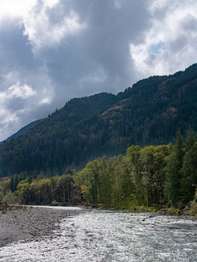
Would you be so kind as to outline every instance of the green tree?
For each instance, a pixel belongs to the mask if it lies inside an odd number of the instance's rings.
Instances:
[[[141,148],[138,146],[131,146],[130,148],[129,146],[127,153],[129,161],[130,162],[129,165],[134,181],[135,187],[135,192],[136,200],[139,205],[144,204],[145,200],[144,193],[143,181],[142,180],[143,176],[141,162],[141,158],[140,160],[141,154]]]
[[[141,164],[143,175],[143,185],[144,189],[143,190],[145,197],[145,202],[147,206],[158,205],[162,204],[163,200],[164,190],[164,179],[165,181],[164,169],[166,165],[166,158],[169,153],[169,147],[167,146],[147,146],[141,150]]]
[[[57,180],[56,183],[54,190],[54,198],[59,202],[68,203],[72,202],[73,194],[74,181],[72,177],[73,176],[66,175],[62,175],[64,176],[60,176]]]
[[[30,183],[26,180],[24,180],[20,182],[17,186],[17,196],[19,197],[19,201],[23,204],[28,204],[31,198],[30,187]]]
[[[193,200],[195,193],[195,189],[197,185],[197,142],[195,142],[190,148],[186,153],[184,157],[182,173],[181,187],[182,199],[183,203],[185,203],[185,204],[190,201]]]
[[[166,194],[169,204],[176,207],[179,203],[181,199],[181,187],[182,169],[184,153],[184,146],[182,137],[180,133],[178,131],[176,139],[176,144],[172,147],[170,157],[169,155],[166,171]]]

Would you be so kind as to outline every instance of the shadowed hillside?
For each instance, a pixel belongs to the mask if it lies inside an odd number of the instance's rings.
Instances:
[[[85,164],[88,160],[96,158],[98,156],[119,154],[125,150],[130,144],[138,144],[142,145],[168,143],[174,141],[175,135],[178,128],[183,134],[189,129],[197,130],[197,65],[195,64],[184,71],[168,76],[156,76],[140,81],[116,96],[111,94],[103,93],[89,97],[73,99],[66,104],[63,108],[50,115],[48,118],[37,121],[24,128],[16,134],[0,144],[0,167],[1,177],[23,172],[45,172],[52,175],[57,173],[61,174],[64,170]]]

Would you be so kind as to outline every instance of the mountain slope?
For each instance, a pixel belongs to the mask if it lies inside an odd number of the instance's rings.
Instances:
[[[15,173],[26,172],[44,172],[52,174],[61,173],[66,169],[79,166],[92,159],[98,156],[118,154],[126,149],[129,144],[151,144],[168,143],[172,141],[178,128],[184,133],[189,129],[197,130],[197,63],[184,71],[168,76],[156,76],[140,81],[116,96],[109,94],[103,93],[85,98],[73,99],[62,108],[51,115],[47,118],[36,122],[23,129],[0,145],[0,169],[1,175],[11,175]]]

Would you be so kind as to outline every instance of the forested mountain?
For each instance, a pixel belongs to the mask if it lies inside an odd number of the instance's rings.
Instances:
[[[52,114],[45,119],[37,121],[24,128],[16,134],[0,144],[0,175],[5,176],[25,172],[33,172],[37,173],[42,172],[52,175],[62,173],[67,169],[81,166],[89,160],[98,156],[119,154],[125,150],[129,145],[134,144],[144,145],[149,144],[160,144],[173,142],[178,129],[184,134],[188,129],[197,130],[197,63],[184,71],[168,76],[156,76],[140,81],[124,91],[115,96],[111,94],[103,93],[89,97],[74,99],[70,101],[61,109]]]

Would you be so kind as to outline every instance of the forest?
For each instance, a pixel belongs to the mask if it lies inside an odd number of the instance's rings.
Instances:
[[[124,153],[130,145],[138,145],[143,146],[152,144],[154,145],[175,143],[176,131],[180,130],[185,137],[188,128],[197,131],[197,105],[196,101],[197,93],[197,64],[191,66],[184,71],[168,76],[156,76],[145,79],[138,82],[126,90],[115,95],[106,93],[102,93],[86,97],[72,99],[66,103],[64,107],[45,118],[34,122],[23,128],[5,141],[0,142],[0,177],[7,176],[11,176],[22,173],[32,174],[59,175],[66,172],[70,169],[78,169],[88,162],[97,158],[105,156],[108,157],[119,155]]]
[[[10,178],[5,178],[0,181],[0,201],[10,203],[56,205],[81,205],[81,204],[93,207],[112,208],[118,209],[141,210],[168,208],[173,208],[179,210],[190,209],[192,214],[197,214],[197,197],[196,193],[197,183],[197,136],[193,131],[189,131],[185,139],[178,131],[175,144],[161,145],[151,145],[143,147],[134,145],[129,147],[126,153],[115,157],[104,157],[96,159],[87,163],[85,167],[77,171],[71,171],[61,176],[51,176],[47,177],[40,175],[34,177],[29,174],[25,174],[16,175]]]

